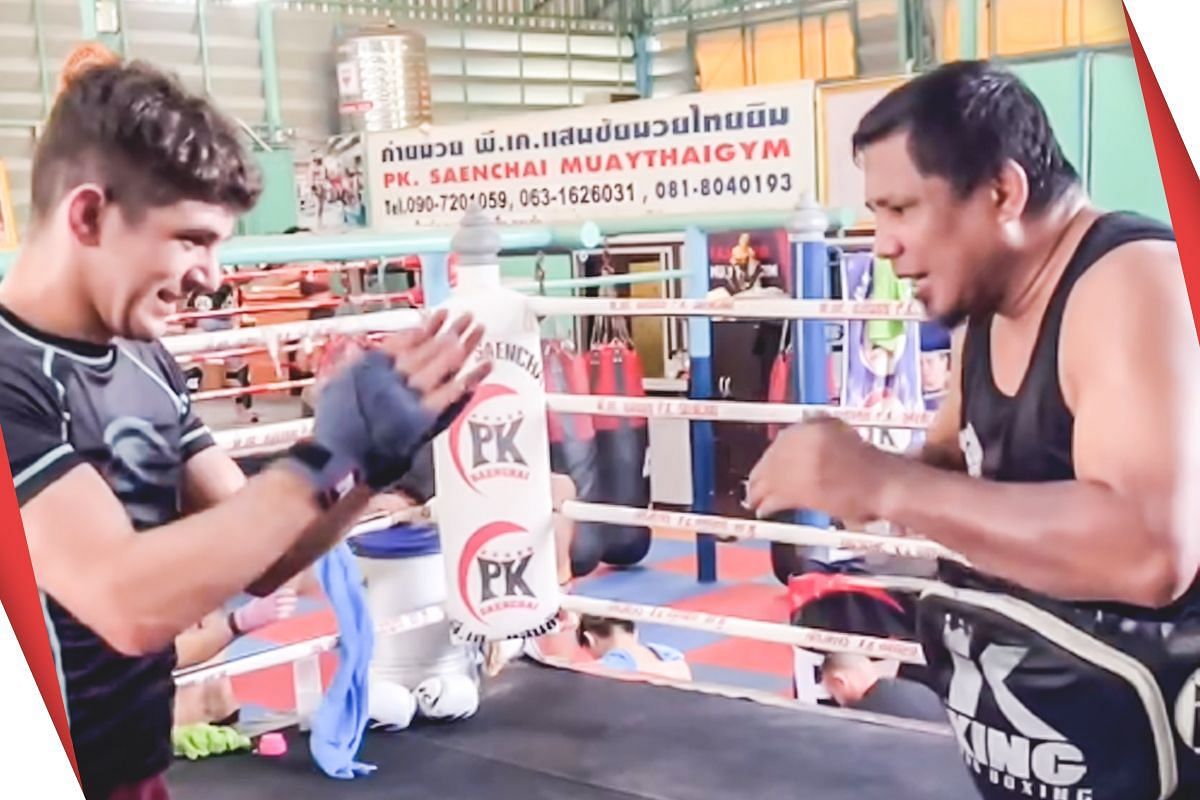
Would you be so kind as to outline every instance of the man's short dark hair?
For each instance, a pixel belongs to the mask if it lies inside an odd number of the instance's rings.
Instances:
[[[581,614],[576,629],[576,641],[582,648],[588,645],[584,634],[591,633],[600,638],[607,638],[612,636],[615,630],[620,629],[624,630],[628,633],[635,633],[636,627],[632,621],[599,616],[588,614]]]
[[[32,172],[32,207],[35,221],[47,215],[66,194],[83,183],[94,182],[103,186],[109,198],[134,218],[146,209],[191,200],[218,205],[240,214],[252,209],[261,193],[261,178],[234,125],[205,99],[188,92],[176,79],[144,63],[93,66],[70,82],[59,96],[37,143]]]
[[[945,178],[961,198],[999,174],[1004,164],[1010,160],[1020,165],[1029,179],[1028,212],[1038,214],[1079,181],[1079,176],[1062,151],[1043,106],[1030,89],[1011,72],[984,61],[953,62],[917,77],[890,92],[863,117],[851,141],[855,153],[898,132],[909,134],[909,151],[921,175]]]

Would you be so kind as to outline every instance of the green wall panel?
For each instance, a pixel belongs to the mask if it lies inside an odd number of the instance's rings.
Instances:
[[[296,205],[295,172],[293,153],[289,150],[281,149],[268,152],[256,151],[255,156],[262,173],[264,187],[262,196],[255,208],[241,219],[239,233],[246,235],[262,235],[282,233],[297,224],[298,212]]]
[[[1012,71],[1027,84],[1045,107],[1056,135],[1068,159],[1081,174],[1085,175],[1084,80],[1085,61],[1080,57],[1073,55],[1068,57],[1009,64]]]
[[[1134,61],[1127,54],[1095,54],[1092,64],[1090,191],[1096,203],[1107,209],[1138,212],[1169,223],[1170,219],[1159,167]]]

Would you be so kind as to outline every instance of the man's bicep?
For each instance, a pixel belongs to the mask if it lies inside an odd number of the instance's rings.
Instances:
[[[233,458],[222,447],[210,446],[195,454],[186,461],[184,472],[184,495],[186,499],[188,511],[199,511],[213,506],[229,498],[239,491],[246,483],[245,473]]]
[[[1181,274],[1169,275],[1171,265],[1147,264],[1138,271],[1137,284],[1113,274],[1099,275],[1065,319],[1064,384],[1075,418],[1073,445],[1077,478],[1097,482],[1134,502],[1150,530],[1175,535],[1180,520],[1176,513],[1200,480],[1200,438],[1197,434],[1197,400],[1200,396],[1200,349]]]
[[[91,466],[81,463],[45,487],[21,506],[22,522],[37,584],[80,620],[97,630],[104,630],[104,620],[110,615],[112,599],[105,590],[106,580],[123,547],[132,540],[133,530],[124,509],[101,476]]]

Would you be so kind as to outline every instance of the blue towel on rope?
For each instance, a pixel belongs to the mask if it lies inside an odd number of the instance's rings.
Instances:
[[[343,541],[315,564],[315,573],[335,613],[339,631],[338,666],[332,682],[312,720],[309,750],[317,764],[330,778],[351,779],[374,772],[376,766],[355,761],[368,721],[368,670],[374,647],[374,630],[359,570],[348,545]]]

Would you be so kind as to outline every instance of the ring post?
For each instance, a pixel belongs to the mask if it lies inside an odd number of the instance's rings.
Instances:
[[[793,298],[829,300],[829,252],[825,239],[828,220],[824,212],[807,193],[798,202],[795,214],[789,222],[789,234],[793,243],[796,268],[791,287]],[[791,320],[794,368],[789,372],[796,402],[807,404],[824,405],[829,402],[826,342],[826,323],[819,321],[805,321]],[[797,510],[793,518],[796,524],[827,528],[831,522],[827,515],[807,510]],[[808,557],[826,561],[833,551],[824,547],[808,547],[803,549]]]
[[[693,499],[692,512],[698,514],[712,513],[715,480],[714,457],[715,446],[712,421],[695,421],[690,422]],[[688,319],[689,380],[689,397],[694,400],[710,400],[713,396],[713,382],[711,356],[712,325],[710,316],[695,316]],[[695,226],[685,229],[683,259],[688,276],[685,282],[686,296],[690,299],[704,299],[709,289],[708,236]],[[698,580],[703,584],[717,581],[716,538],[709,534],[697,534],[696,541]]]

